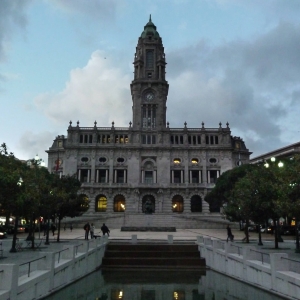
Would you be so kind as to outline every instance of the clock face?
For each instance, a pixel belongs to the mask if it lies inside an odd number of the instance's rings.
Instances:
[[[154,98],[154,94],[152,92],[148,92],[145,96],[145,99],[148,101],[152,101]]]

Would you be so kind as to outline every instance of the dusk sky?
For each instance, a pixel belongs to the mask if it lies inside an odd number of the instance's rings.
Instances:
[[[130,85],[133,78],[133,60],[138,38],[151,15],[164,44],[167,64],[166,77],[170,85],[167,106],[167,120],[173,128],[183,128],[185,120],[189,128],[201,127],[202,120],[208,128],[218,127],[220,121],[224,126],[229,122],[233,136],[240,136],[254,156],[300,141],[300,0],[71,0],[0,0],[0,104],[1,110],[0,143],[5,142],[11,151],[20,159],[31,159],[37,154],[47,162],[47,150],[57,135],[66,135],[70,119],[75,124],[79,120],[80,126],[92,127],[96,119],[98,127],[110,127],[113,120],[116,127],[127,126],[132,119]]]

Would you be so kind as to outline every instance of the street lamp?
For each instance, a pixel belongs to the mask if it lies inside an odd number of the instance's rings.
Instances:
[[[278,226],[279,220],[273,220],[275,221],[275,244],[278,244],[276,243],[277,241],[279,242],[283,242],[283,240],[280,233],[280,225],[278,229]],[[276,165],[280,168],[282,168],[284,166],[283,162],[279,161],[280,162]],[[277,162],[275,157],[271,157],[270,161],[273,163]],[[270,164],[266,161],[264,165],[265,168],[269,168],[270,166]]]
[[[12,247],[9,252],[13,253],[16,252],[17,252],[16,246],[17,234],[18,223],[19,219],[18,214],[16,214],[15,217],[15,222],[13,236],[13,240]],[[23,183],[23,181],[22,177],[20,177],[17,183],[17,185],[20,189]]]

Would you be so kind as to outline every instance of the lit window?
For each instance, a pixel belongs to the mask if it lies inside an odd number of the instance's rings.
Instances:
[[[176,158],[173,160],[174,164],[180,164],[181,163],[181,159],[180,158]]]
[[[191,160],[192,164],[198,164],[199,160],[196,158],[194,158]]]

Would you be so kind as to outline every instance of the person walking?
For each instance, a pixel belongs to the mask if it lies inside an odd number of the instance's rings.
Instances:
[[[85,235],[85,240],[88,240],[89,238],[90,226],[89,222],[84,225]]]
[[[107,232],[108,237],[110,232],[110,231],[106,225],[105,224],[104,222],[101,228],[101,230],[103,234],[103,237]]]
[[[232,233],[231,229],[229,225],[228,224],[226,230],[227,228],[227,243],[228,241],[228,240],[233,241],[234,237]]]
[[[72,233],[73,227],[72,222],[70,225],[70,230]]]
[[[90,230],[90,234],[92,240],[94,237],[95,227],[93,223],[91,223]]]
[[[51,230],[54,237],[55,233],[56,227],[54,223],[52,223],[51,228]]]

